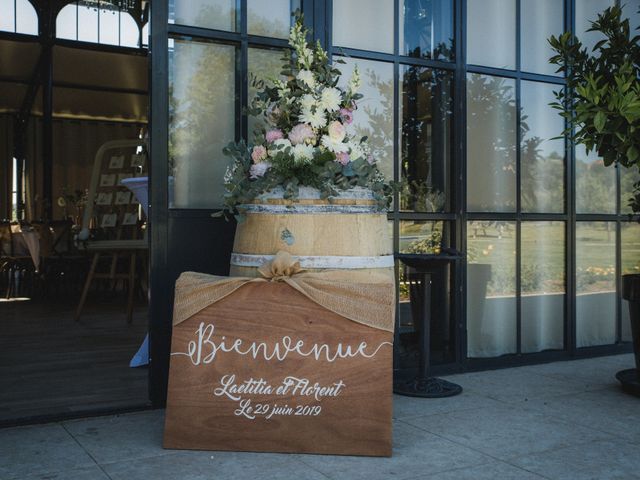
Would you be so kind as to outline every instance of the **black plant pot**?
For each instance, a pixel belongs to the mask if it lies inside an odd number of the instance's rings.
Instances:
[[[618,372],[616,376],[621,383],[626,391],[635,395],[640,396],[640,274],[630,274],[622,276],[622,299],[629,301],[629,308],[633,343],[635,358],[636,368]]]

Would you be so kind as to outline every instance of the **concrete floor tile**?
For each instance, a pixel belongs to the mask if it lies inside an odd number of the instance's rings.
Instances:
[[[410,480],[540,480],[545,478],[541,476],[502,462],[497,461],[484,465],[464,468],[436,474],[417,477]]]
[[[424,430],[458,443],[503,460],[513,457],[612,437],[605,433],[547,416],[535,411],[512,405],[468,410],[439,415],[410,418],[406,422]]]
[[[394,425],[394,441],[393,456],[388,458],[352,457],[304,455],[299,457],[301,461],[333,479],[366,480],[386,479],[390,478],[399,479],[413,478],[426,472],[440,472],[468,466],[480,465],[491,461],[492,459],[473,450],[448,441],[420,430],[397,420]]]
[[[162,449],[162,437],[164,425],[164,410],[155,410],[122,415],[110,416],[65,422],[64,426],[67,430],[87,451],[100,464],[166,454],[168,451]]]
[[[499,405],[500,402],[484,396],[471,392],[463,391],[463,393],[454,397],[442,398],[422,398],[394,395],[393,404],[393,416],[397,419],[401,419],[419,416],[431,415],[469,409]]]
[[[223,480],[249,479],[272,480],[327,480],[325,476],[296,460],[294,455],[278,454],[180,451],[158,457],[133,460],[105,465],[104,469],[112,480]]]
[[[21,480],[110,480],[109,478],[102,470],[99,466],[95,466],[76,470],[53,473],[40,474],[32,476],[22,477]]]
[[[540,474],[547,478],[563,480],[571,479],[590,480],[628,480],[640,478],[640,457],[638,453],[638,445],[633,445],[619,440],[607,440],[564,448],[518,458],[510,460],[510,463]]]
[[[527,404],[527,408],[538,411],[546,415],[611,434],[629,441],[640,443],[640,429],[638,425],[640,418],[640,398],[629,395],[623,392],[617,386],[610,389],[588,392],[575,395],[533,400]]]
[[[604,389],[615,387],[619,387],[620,383],[616,380],[615,375],[618,371],[624,368],[631,368],[634,360],[627,355],[620,355],[612,357],[601,357],[590,359],[548,363],[547,364],[524,367],[521,369],[527,372],[577,384],[581,391],[586,391]]]
[[[460,385],[469,392],[488,397],[502,402],[515,403],[527,401],[533,398],[553,397],[583,391],[581,383],[564,379],[556,379],[533,372],[526,367],[507,369],[450,376],[445,378]]]
[[[60,424],[50,424],[13,428],[0,430],[0,478],[4,480],[13,479],[23,479],[31,475],[53,473],[67,471],[83,467],[95,466],[95,462],[91,458],[66,431]]]

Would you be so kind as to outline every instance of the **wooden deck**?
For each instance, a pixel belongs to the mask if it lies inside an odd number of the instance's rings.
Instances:
[[[147,327],[147,308],[144,304],[135,308],[132,325],[126,323],[124,299],[118,296],[111,301],[89,301],[79,323],[73,320],[75,304],[67,301],[58,303],[25,301],[0,302],[0,422],[50,415],[72,415],[82,412],[144,406],[148,401],[146,368],[129,368],[128,364],[144,338]]]

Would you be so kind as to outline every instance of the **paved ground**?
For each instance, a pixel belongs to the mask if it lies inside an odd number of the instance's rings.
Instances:
[[[430,400],[395,397],[394,402],[394,456],[389,459],[301,455],[168,451],[161,449],[163,411],[155,411],[0,430],[0,479],[41,480],[112,480],[297,479],[354,479],[518,479],[640,479],[640,399],[622,393],[614,378],[615,371],[632,366],[632,355],[618,356],[453,376],[449,378],[465,387],[465,394],[450,399]]]

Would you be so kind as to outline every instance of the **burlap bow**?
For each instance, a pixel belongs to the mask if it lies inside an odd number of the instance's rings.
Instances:
[[[285,278],[304,272],[305,270],[301,268],[299,261],[294,260],[292,256],[287,252],[283,251],[279,251],[271,262],[267,262],[258,268],[258,272],[266,279],[272,281],[284,281]]]
[[[394,331],[395,303],[395,292],[392,275],[367,271],[357,271],[337,270],[318,272],[305,272],[297,261],[287,252],[278,252],[272,261],[264,264],[258,270],[264,278],[223,277],[191,272],[183,272],[176,282],[173,325],[179,324],[210,305],[226,297],[247,283],[273,281],[286,283],[319,305],[352,321],[390,332]]]

